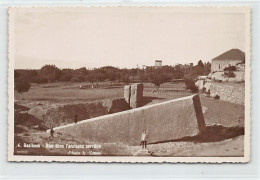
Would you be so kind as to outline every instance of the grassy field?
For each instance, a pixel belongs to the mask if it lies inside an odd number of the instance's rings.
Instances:
[[[101,83],[100,82],[98,87],[92,89],[90,83],[52,83],[39,85],[33,84],[28,92],[23,93],[24,99],[30,101],[52,101],[57,102],[57,101],[61,102],[66,101],[90,101],[106,99],[118,98],[123,97],[123,90],[124,84],[120,83],[116,83],[112,84],[109,82],[105,82]],[[163,83],[160,88],[179,87],[184,87],[183,83],[176,84],[172,83]],[[155,88],[155,86],[151,83],[144,83],[144,88]],[[21,100],[21,95],[15,91],[15,100]],[[88,88],[81,89],[80,86]]]
[[[65,84],[57,83],[58,84],[40,85],[32,85],[32,86],[29,91],[24,93],[23,95],[25,100],[32,101],[45,101],[43,100],[52,101],[72,101],[76,100],[78,101],[82,100],[87,101],[91,101],[110,98],[123,97],[123,86],[109,86],[96,88],[80,89],[80,83]],[[15,92],[15,100],[19,100],[21,99],[21,95],[19,93]]]

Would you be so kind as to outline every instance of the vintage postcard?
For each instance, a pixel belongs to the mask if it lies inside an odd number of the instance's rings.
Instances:
[[[74,162],[193,162],[219,163],[224,162],[248,162],[250,158],[250,7],[198,7],[146,6],[90,7],[9,7],[9,102],[8,161],[51,161]]]

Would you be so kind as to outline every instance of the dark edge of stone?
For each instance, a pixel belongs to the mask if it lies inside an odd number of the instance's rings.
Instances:
[[[200,133],[200,134],[204,132],[206,129],[205,121],[204,120],[204,116],[202,110],[200,99],[198,94],[194,95],[192,99],[193,101],[194,108],[196,113],[196,115],[198,126]]]
[[[128,103],[129,109],[131,107],[130,104],[131,96],[131,92],[132,88],[131,90],[131,85],[129,85],[129,89],[127,90],[129,90],[128,95]]]

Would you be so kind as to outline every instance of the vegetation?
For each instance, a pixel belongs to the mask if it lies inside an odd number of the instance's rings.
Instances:
[[[220,97],[221,96],[217,95],[213,98],[218,99],[220,99]]]
[[[236,67],[234,66],[228,66],[230,67],[226,67],[225,66],[224,71],[236,71]]]
[[[236,76],[233,71],[224,71],[224,75],[222,75],[226,78],[232,78],[236,77]]]
[[[114,83],[112,88],[110,82],[107,81],[99,83],[99,88],[92,89],[91,86],[92,84],[88,82],[71,82],[67,83],[62,82],[43,84],[38,85],[36,84],[31,84],[31,89],[27,92],[23,93],[23,97],[28,101],[47,101],[56,103],[59,102],[86,102],[106,99],[123,98],[124,91],[123,87],[125,83]],[[176,83],[168,82],[170,83],[165,83],[160,86],[167,88],[172,87],[181,89],[185,89],[185,83]],[[191,93],[185,92],[187,93],[172,93],[169,98],[177,98],[189,95]],[[144,88],[154,88],[154,84],[150,83],[144,83]],[[14,97],[16,100],[21,99],[21,95],[15,90]]]
[[[233,72],[236,71],[236,67],[234,66],[228,66],[230,67],[226,67],[225,66],[224,71],[223,77],[228,78],[232,78],[236,77],[235,73]]]
[[[189,78],[185,79],[185,81],[186,89],[190,90],[193,94],[194,93],[198,92],[198,88],[195,84],[195,81],[193,79]]]
[[[127,69],[120,69],[115,67],[109,66],[102,67],[89,70],[84,67],[77,69],[70,69],[68,68],[64,69],[60,69],[54,65],[44,65],[41,69],[37,70],[15,70],[15,79],[21,76],[30,83],[34,83],[41,84],[46,83],[69,82],[90,82],[92,85],[92,87],[98,87],[100,82],[109,81],[111,85],[115,82],[122,82],[125,84],[132,82],[152,82],[158,89],[161,84],[172,81],[174,79],[194,79],[200,75],[207,75],[210,71],[210,63],[204,63],[200,60],[196,66],[187,65],[165,66],[155,68],[151,66],[144,69],[137,68]]]
[[[15,81],[15,90],[21,94],[21,98],[23,101],[23,93],[29,91],[29,90],[31,86],[30,82],[25,78],[21,76],[20,76],[16,78]]]

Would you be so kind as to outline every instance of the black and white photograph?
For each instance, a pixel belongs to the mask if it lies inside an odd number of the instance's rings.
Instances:
[[[9,7],[9,102],[8,161],[46,161],[143,162],[248,162],[250,158],[250,7],[149,7],[55,7]]]

